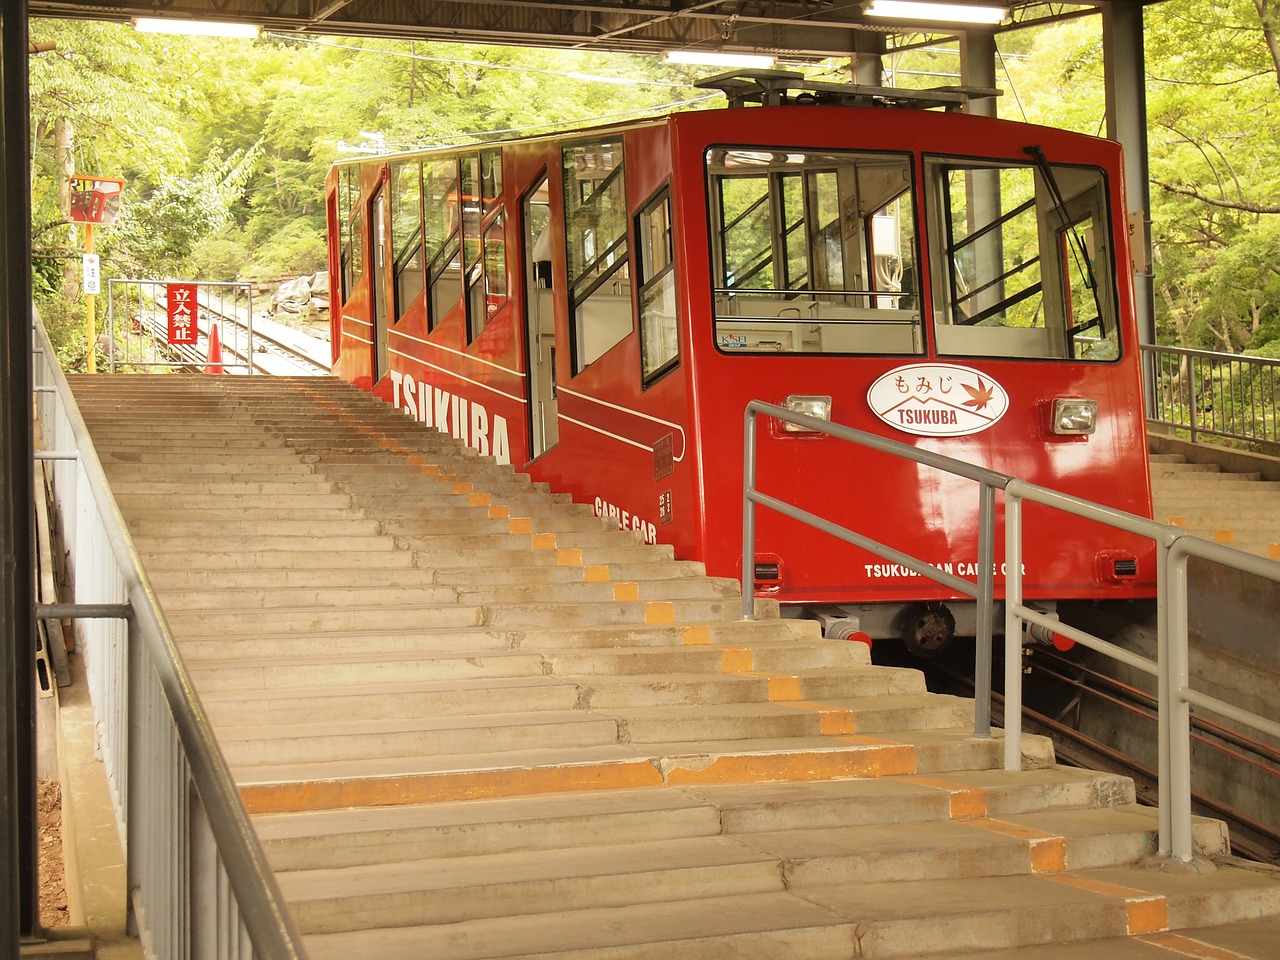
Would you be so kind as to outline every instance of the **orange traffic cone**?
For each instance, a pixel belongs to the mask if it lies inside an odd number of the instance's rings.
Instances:
[[[219,335],[219,328],[216,323],[211,325],[208,344],[208,362],[204,369],[205,374],[223,374],[222,353]]]

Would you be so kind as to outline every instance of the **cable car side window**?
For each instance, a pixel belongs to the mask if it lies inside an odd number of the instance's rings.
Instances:
[[[363,217],[362,206],[359,202],[359,166],[349,166],[342,169],[339,176],[339,218],[341,237],[341,262],[342,300],[346,301],[362,277],[364,256]]]
[[[942,158],[925,159],[931,204],[928,212],[933,254],[933,311],[937,352],[943,355],[1110,361],[1120,356],[1111,228],[1107,215],[1105,178],[1099,169],[1050,164],[1039,155],[1035,164],[998,164]]]
[[[505,219],[501,198],[502,180],[500,151],[488,150],[476,156],[462,158],[462,194],[464,206],[464,248],[469,341],[475,340],[507,301],[506,280]]]
[[[451,157],[424,161],[423,168],[425,252],[424,257],[427,267],[429,327],[434,329],[462,299],[462,271],[460,242],[461,212],[459,206],[457,160]]]
[[[836,354],[920,354],[924,346],[917,293],[912,156],[905,154],[715,147],[706,154],[711,223],[712,280],[716,344],[722,351]]]
[[[563,149],[565,212],[570,311],[573,318],[572,356],[575,376],[630,334],[634,326],[628,255],[628,217],[624,186],[623,145],[620,137],[604,140],[566,144]]]
[[[394,290],[396,323],[400,320],[426,287],[423,267],[421,162],[414,160],[392,162],[390,171],[391,189],[391,230],[395,277]]]
[[[637,266],[641,344],[642,381],[647,385],[678,362],[678,326],[670,193],[669,188],[664,188],[658,196],[642,210],[637,219]]]

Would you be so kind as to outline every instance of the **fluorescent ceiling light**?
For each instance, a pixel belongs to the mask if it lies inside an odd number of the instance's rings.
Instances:
[[[227,37],[251,39],[259,36],[261,29],[258,25],[238,22],[184,20],[165,18],[140,18],[134,20],[135,29],[142,32],[170,34]]]
[[[864,14],[871,16],[946,23],[958,23],[994,25],[1003,22],[1009,15],[1009,8],[1004,6],[962,3],[930,2],[922,0],[872,0],[864,6]]]
[[[773,56],[695,51],[671,51],[666,54],[665,62],[673,64],[703,65],[763,69],[771,68],[776,64]]]

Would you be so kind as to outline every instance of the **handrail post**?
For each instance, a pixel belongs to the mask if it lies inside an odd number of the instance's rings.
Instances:
[[[1159,834],[1158,854],[1168,857],[1172,850],[1172,836],[1170,784],[1166,774],[1170,752],[1170,686],[1168,673],[1169,661],[1169,609],[1170,599],[1169,542],[1157,541],[1156,559],[1157,571],[1157,709],[1158,743],[1157,749]]]
[[[1187,421],[1192,431],[1192,443],[1196,443],[1196,408],[1199,404],[1196,391],[1196,379],[1199,374],[1199,365],[1195,357],[1187,357]]]
[[[756,487],[757,417],[753,403],[748,403],[744,416],[744,458],[742,581],[742,620],[754,620],[754,596],[755,586],[754,565],[755,519],[753,495]]]
[[[995,513],[995,488],[984,480],[979,487],[978,591],[976,617],[975,658],[975,709],[974,736],[980,738],[989,738],[991,734],[992,671],[993,659],[994,573]]]
[[[1022,763],[1021,739],[1022,717],[1022,637],[1021,620],[1015,609],[1022,604],[1021,494],[1016,490],[1017,480],[1005,488],[1005,539],[1006,543],[1005,616],[1004,726],[1005,730],[1004,769],[1008,771],[1020,771]]]
[[[1187,555],[1179,549],[1175,540],[1168,563],[1170,593],[1168,616],[1168,667],[1161,671],[1161,679],[1167,686],[1168,737],[1168,755],[1160,759],[1168,765],[1159,772],[1161,781],[1168,780],[1171,836],[1170,848],[1173,858],[1186,862],[1192,860],[1190,706],[1185,696],[1189,681]]]

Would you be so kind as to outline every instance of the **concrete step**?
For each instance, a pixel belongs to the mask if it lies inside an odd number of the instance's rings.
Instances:
[[[222,752],[230,764],[241,769],[263,764],[283,765],[395,758],[407,755],[428,754],[435,757],[465,757],[479,752],[498,753],[542,749],[585,748],[619,743],[619,722],[609,717],[572,709],[565,711],[543,710],[517,713],[497,712],[480,715],[377,719],[334,719],[302,723],[249,726],[240,724],[219,726],[216,731]]]
[[[623,906],[640,901],[661,904],[675,900],[789,891],[801,895],[840,885],[1018,876],[1069,870],[1117,866],[1142,855],[1152,847],[1157,818],[1139,808],[1117,808],[1109,811],[1043,813],[1033,823],[984,819],[962,822],[947,820],[866,827],[826,828],[751,835],[671,837],[621,844],[612,838],[600,845],[572,843],[558,849],[455,856],[278,873],[282,889],[304,934],[329,933],[364,927],[423,926],[474,919]]]
[[[386,758],[361,757],[342,761],[232,767],[247,808],[254,814],[536,795],[556,793],[666,786],[674,787],[807,781],[990,769],[999,765],[1003,751],[1002,738],[974,739],[970,730],[928,730],[897,733],[892,740],[881,736],[799,737],[655,744],[618,743],[599,746],[475,753],[462,757],[429,755]],[[1041,767],[1052,765],[1052,748],[1040,738],[1023,737],[1024,766]]]
[[[930,957],[970,950],[991,950],[1018,944],[1080,944],[1097,937],[1151,934],[1162,924],[1174,930],[1197,926],[1197,918],[1216,919],[1220,914],[1243,920],[1260,896],[1267,904],[1264,915],[1273,915],[1270,893],[1256,875],[1243,870],[1222,870],[1209,879],[1221,907],[1208,907],[1193,894],[1197,880],[1127,868],[1112,868],[1043,876],[1018,876],[853,885],[825,889],[803,898],[780,892],[663,902],[659,911],[645,904],[479,919],[432,926],[396,927],[306,937],[313,959],[376,956],[388,960],[424,956],[456,960],[558,956],[578,960],[618,960],[625,958],[768,956],[827,958],[858,956],[867,958]]]
[[[276,870],[298,870],[380,862],[392,854],[411,860],[648,841],[677,837],[765,833],[813,829],[816,823],[835,828],[1016,815],[1032,810],[1044,812],[1132,805],[1133,781],[1112,775],[1056,766],[1011,774],[1000,770],[950,774],[946,779],[900,776],[814,782],[620,790],[445,803],[268,814],[255,817],[255,827]]]
[[[249,483],[237,489],[212,492],[206,488],[197,491],[177,490],[170,495],[160,495],[143,492],[133,492],[112,486],[118,504],[126,516],[140,518],[156,507],[169,511],[184,512],[189,507],[194,516],[206,511],[242,510],[256,512],[305,511],[309,510],[328,511],[336,510],[347,511],[354,509],[353,499],[349,493],[322,489],[295,489],[286,485],[278,485],[281,489],[264,493],[251,491]]]
[[[294,690],[204,690],[202,699],[215,726],[278,725],[304,723],[319,717],[359,717],[365,720],[457,716],[504,712],[571,711],[579,705],[579,687],[571,681],[537,675],[410,682],[387,682],[372,690],[366,685],[345,685]]]
[[[163,567],[168,570],[177,567],[190,571],[265,570],[272,571],[302,569],[372,570],[381,567],[412,568],[416,560],[410,552],[382,548],[341,552],[330,550],[284,549],[210,553],[186,552],[179,550],[157,550],[139,547],[139,554],[147,568]]]
[[[1100,957],[1110,960],[1170,960],[1174,957],[1184,956],[1230,960],[1265,960],[1275,955],[1275,945],[1280,942],[1280,919],[1248,919],[1240,922],[1154,933],[1062,944],[1023,946],[1007,950],[985,950],[978,953],[965,951],[936,954],[936,960],[1093,960]]]
[[[154,516],[150,513],[128,522],[128,527],[136,542],[141,543],[179,539],[195,547],[212,537],[223,540],[233,537],[242,537],[250,542],[254,537],[284,537],[294,540],[321,540],[354,536],[380,536],[385,532],[379,521],[353,516],[350,512],[311,518],[279,518],[245,517],[240,511],[228,510],[217,515],[205,514],[187,519],[174,519]]]
[[[424,584],[397,587],[380,585],[360,586],[284,586],[231,588],[207,585],[184,590],[164,590],[164,607],[171,615],[213,610],[235,610],[240,613],[288,608],[295,609],[310,608],[315,611],[337,611],[346,608],[366,608],[378,606],[407,608],[429,604],[447,605],[458,601],[458,590],[452,587]]]

